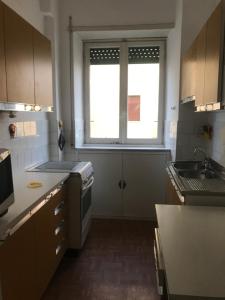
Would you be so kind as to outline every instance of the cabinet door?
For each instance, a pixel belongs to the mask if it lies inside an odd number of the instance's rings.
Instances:
[[[123,173],[124,179],[126,183],[126,187],[123,191],[124,213],[125,217],[144,218],[155,220],[155,203],[165,203],[165,199],[166,173],[165,169],[166,167],[167,155],[162,153],[155,153],[149,154],[141,153],[127,153],[123,155]]]
[[[6,64],[7,83],[8,101],[11,102],[16,102],[34,104],[34,78],[33,55],[32,30],[32,26],[25,21],[11,9],[5,6],[4,7],[4,11],[5,15],[4,19],[5,27],[5,42]]]
[[[0,248],[0,263],[1,281],[2,299],[11,300],[33,300],[38,299],[37,295],[36,282],[36,256],[35,258],[36,251],[35,247],[34,226],[33,219],[30,219],[16,231],[13,235],[8,238]]]
[[[61,226],[65,226],[65,206],[61,205],[65,202],[65,191],[61,190],[45,205],[36,213],[34,217],[35,231],[36,240],[37,256],[37,281],[38,293],[39,297],[42,295],[55,271],[58,264],[65,250],[67,241],[66,240],[66,236],[65,227],[61,229],[62,231],[57,233],[58,227],[60,231],[60,225]],[[56,214],[57,210],[59,212]]]
[[[221,70],[220,70],[222,54],[222,49],[224,41],[223,36],[222,15],[222,2],[212,14],[207,23],[206,47],[206,54],[205,77],[205,93],[204,98],[205,104],[214,103],[218,101],[220,96],[219,83],[221,79]]]
[[[182,75],[181,94],[181,99],[184,99],[195,95],[196,81],[196,44],[194,43],[190,49],[188,51],[184,57],[182,61]]]
[[[5,59],[4,42],[4,31],[3,10],[3,5],[1,1],[0,2],[0,102],[3,101],[7,101],[6,86],[6,76],[5,63]]]
[[[86,161],[91,161],[93,165],[95,174],[94,175],[95,181],[92,190],[92,196],[93,214],[94,216],[115,217],[119,217],[123,216],[123,212],[122,191],[119,187],[119,183],[122,178],[122,168],[121,170],[122,162],[122,155],[119,153],[84,153],[79,155],[79,159]]]
[[[197,106],[204,105],[204,98],[205,78],[205,69],[206,49],[206,26],[204,26],[197,37],[195,41],[196,45],[196,78],[197,80],[195,98],[196,96],[195,105]]]
[[[51,46],[51,42],[39,32],[33,29],[34,58],[34,62],[35,82],[35,103],[39,105],[48,106],[52,106],[53,101],[52,100],[52,67]]]

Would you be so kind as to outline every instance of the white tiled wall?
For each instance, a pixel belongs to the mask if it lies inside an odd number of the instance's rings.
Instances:
[[[209,123],[212,124],[213,128],[213,136],[212,140],[208,146],[208,151],[210,156],[217,162],[225,167],[225,114],[224,110],[219,112],[213,112],[209,114]]]
[[[48,160],[49,156],[49,122],[47,118],[49,114],[40,112],[36,113],[32,112],[17,112],[15,118],[9,118],[9,114],[6,112],[0,112],[0,148],[6,148],[11,150],[12,156],[12,166],[15,171],[19,170],[36,163]],[[18,126],[17,134],[15,138],[10,138],[8,126],[12,123]]]
[[[203,125],[210,125],[209,118],[209,113],[204,112],[204,113],[195,113],[194,102],[184,104],[180,104],[180,108],[178,125],[177,134],[177,151],[176,160],[192,160],[194,157],[194,147],[201,147],[207,151],[209,146],[211,142],[203,136],[203,128],[202,130]]]

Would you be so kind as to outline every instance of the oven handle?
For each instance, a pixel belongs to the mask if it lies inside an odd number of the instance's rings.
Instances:
[[[82,191],[84,191],[88,189],[93,185],[94,181],[94,177],[92,176],[90,180],[88,181],[86,185],[82,187]]]

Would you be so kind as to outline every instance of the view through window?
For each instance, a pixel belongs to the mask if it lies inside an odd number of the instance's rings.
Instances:
[[[162,44],[158,45],[130,46],[128,42],[126,45],[106,46],[101,46],[89,44],[86,50],[86,71],[88,83],[88,93],[87,109],[88,113],[86,117],[87,123],[87,142],[111,143],[115,142],[120,143],[150,143],[159,142],[161,138],[162,119],[160,119],[163,99],[160,91],[163,87],[162,73],[163,53]]]

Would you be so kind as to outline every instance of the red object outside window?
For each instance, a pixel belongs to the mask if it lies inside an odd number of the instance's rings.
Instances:
[[[140,96],[138,95],[131,95],[133,96],[128,96],[128,121],[140,121]]]

